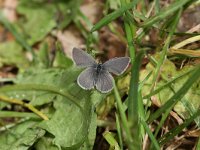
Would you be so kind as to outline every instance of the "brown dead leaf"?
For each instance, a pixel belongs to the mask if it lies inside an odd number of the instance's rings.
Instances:
[[[200,12],[200,6],[195,6],[197,7],[190,8],[183,12],[183,16],[182,14],[180,21],[179,22],[178,28],[179,32],[184,32],[191,29],[192,28],[198,25],[199,23],[200,25],[200,16],[199,18]]]
[[[100,31],[100,40],[99,49],[108,53],[107,54],[108,59],[116,57],[121,57],[126,55],[126,43],[120,39],[117,35],[111,32],[107,27],[103,27]],[[115,28],[120,32],[121,32],[119,28]],[[123,33],[122,34],[123,36]]]
[[[92,23],[94,24],[95,23],[100,19],[101,16],[102,18],[102,14],[103,4],[99,1],[93,1],[89,3],[87,3],[85,4],[80,7],[80,9],[82,12],[91,22]]]
[[[100,40],[99,41],[99,46],[98,46],[101,51],[107,52],[107,58],[104,59],[123,56],[126,54],[126,43],[122,40],[117,35],[113,33],[106,27],[105,27],[101,29],[99,33]],[[94,24],[95,23],[102,18],[103,14],[103,6],[102,2],[98,1],[93,1],[89,3],[85,3],[82,7],[81,5],[81,10],[86,17]],[[123,30],[120,25],[116,23],[117,24],[112,24],[115,25],[115,29],[122,35],[124,34],[123,31]],[[81,22],[86,29],[89,30],[83,20]]]
[[[5,0],[4,3],[3,13],[6,18],[11,22],[13,22],[17,20],[16,8],[17,6],[18,0]]]
[[[2,8],[4,4],[4,0],[0,0],[0,8]]]
[[[154,96],[152,96],[151,99],[152,103],[158,107],[162,106],[161,105],[160,101]]]
[[[192,33],[196,32],[199,33],[200,31],[200,24],[197,25],[188,30],[187,33]]]
[[[179,125],[183,123],[183,119],[175,112],[174,111],[170,111],[170,115],[176,120]],[[158,107],[161,107],[161,104],[159,100],[154,96],[152,96],[151,99],[152,103]]]
[[[194,130],[189,130],[186,132],[186,136],[189,137],[200,137],[200,129],[196,129]]]
[[[187,150],[192,149],[195,141],[189,140],[186,138],[182,137],[182,138],[172,140],[172,141],[166,144],[169,145],[165,148],[163,149],[168,150]]]
[[[16,72],[16,68],[14,68],[11,66],[5,66],[1,68],[0,74],[0,78],[3,78],[1,79],[6,78],[14,78],[17,71]]]
[[[73,56],[72,55],[71,53],[73,48],[75,47],[84,48],[85,42],[83,38],[80,33],[80,31],[73,25],[71,25],[63,32],[59,30],[58,31],[54,31],[53,34],[61,43],[63,47],[65,54],[69,57]],[[103,6],[101,2],[97,1],[93,1],[89,3],[85,3],[85,4],[80,7],[82,8],[80,8],[83,14],[93,23],[94,23],[98,20],[101,15],[99,14],[102,14],[102,10]],[[89,28],[83,20],[81,18],[81,22],[83,25],[83,27],[89,31],[90,30]]]
[[[63,47],[64,51],[67,56],[71,58],[72,56],[72,49],[75,47],[83,48],[84,41],[80,34],[80,32],[73,26],[69,26],[68,29],[63,32],[59,30],[53,32],[53,34],[58,40],[59,41],[60,41]]]

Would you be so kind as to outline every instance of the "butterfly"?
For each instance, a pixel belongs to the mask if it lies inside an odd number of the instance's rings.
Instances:
[[[130,58],[128,57],[117,57],[109,60],[104,63],[97,63],[94,58],[84,51],[78,48],[73,48],[72,52],[72,56],[73,60],[78,67],[87,68],[81,72],[77,79],[77,82],[80,87],[86,90],[89,90],[94,88],[95,86],[96,88],[96,89],[102,93],[106,93],[110,92],[113,88],[113,78],[111,74],[112,73],[116,75],[120,75],[124,73],[128,66],[130,62]]]

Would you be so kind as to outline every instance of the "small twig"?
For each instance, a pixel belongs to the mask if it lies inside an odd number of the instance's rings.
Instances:
[[[195,36],[187,39],[171,47],[171,49],[179,49],[186,45],[200,40],[200,35],[196,36]]]
[[[200,57],[200,50],[194,50],[182,49],[178,49],[170,48],[169,51],[170,53],[175,54],[180,54],[192,56],[196,57]]]
[[[16,104],[21,105],[27,108],[39,116],[43,119],[45,120],[49,120],[49,118],[44,114],[40,111],[30,104],[24,103],[23,101],[16,99],[12,99],[6,96],[2,95],[0,95],[0,100],[8,103],[12,103]]]
[[[187,33],[191,33],[198,32],[196,33],[200,32],[200,24],[199,24],[194,27],[188,30]]]

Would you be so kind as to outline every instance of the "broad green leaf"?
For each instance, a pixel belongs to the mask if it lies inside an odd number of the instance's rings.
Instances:
[[[54,67],[68,68],[72,66],[73,65],[73,61],[69,58],[66,56],[65,56],[64,52],[60,51],[62,50],[58,50],[57,49],[56,54],[53,64]]]
[[[6,130],[2,133],[0,135],[0,149],[5,150],[28,150],[30,146],[31,146],[41,137],[45,134],[45,131],[42,129],[37,128],[36,126],[38,123],[39,122],[31,121],[25,121],[8,130]]]
[[[83,142],[84,134],[83,130],[87,130],[83,125],[83,120],[84,118],[81,111],[76,106],[71,104],[67,101],[64,99],[60,99],[62,100],[57,100],[54,102],[56,111],[54,115],[52,116],[51,120],[47,121],[43,121],[39,126],[46,130],[50,133],[54,135],[55,137],[54,141],[53,141],[55,145],[59,145],[63,147],[70,147],[75,145],[80,142]]]
[[[58,69],[53,68],[49,69],[37,69],[35,70],[31,69],[23,74],[22,74],[16,79],[15,83],[24,85],[31,84],[42,84],[48,87],[53,86],[59,91],[67,92],[68,93],[75,97],[77,103],[83,107],[82,111],[74,104],[70,103],[70,99],[66,99],[66,97],[62,97],[56,94],[45,91],[32,90],[28,91],[28,85],[26,89],[7,92],[10,96],[15,97],[21,99],[31,100],[31,103],[35,105],[42,105],[46,103],[53,102],[55,111],[50,112],[51,119],[48,121],[44,121],[39,125],[54,136],[53,144],[58,147],[62,147],[88,149],[92,149],[95,138],[96,122],[96,114],[94,114],[91,101],[97,99],[98,97],[94,95],[89,91],[82,90],[76,83],[77,76],[79,75],[80,71],[72,67],[67,69]]]
[[[15,65],[19,68],[23,68],[29,66],[29,64],[27,58],[26,58],[21,46],[15,42],[13,40],[12,42],[8,42],[0,43],[0,66],[5,65],[3,64],[8,65]]]
[[[30,0],[31,1],[24,0],[20,0],[17,8],[17,12],[20,14],[25,16],[26,20],[20,23],[23,23],[23,29],[28,40],[28,43],[32,45],[42,40],[46,35],[50,33],[52,29],[56,27],[63,28],[67,26],[72,20],[76,14],[78,10],[80,4],[80,0],[76,0],[76,2],[73,0],[64,1],[62,0],[47,2],[44,0],[40,1]]]
[[[51,137],[45,137],[47,136],[40,138],[38,142],[34,145],[35,150],[59,150],[59,148],[55,145],[52,144],[53,138]]]
[[[57,98],[54,102],[54,106],[56,110],[51,119],[51,120],[47,121],[43,121],[39,126],[46,130],[50,133],[55,136],[53,143],[58,146],[60,146],[66,148],[75,148],[88,149],[92,149],[95,137],[96,123],[96,116],[92,110],[92,105],[90,97],[90,95],[87,91],[87,95],[84,91],[83,93],[77,91],[73,94],[77,101],[82,107],[84,112],[80,111],[80,110],[77,106],[73,105],[66,100],[66,98]],[[87,124],[83,123],[87,120]],[[89,136],[88,134],[89,131]]]
[[[96,120],[97,118],[95,113],[92,113],[90,126],[88,132],[88,138],[84,144],[79,148],[76,149],[85,150],[92,150],[93,148],[94,143],[96,136],[96,126],[97,128]],[[35,144],[34,148],[37,150],[59,150],[59,146],[53,145],[55,144],[54,139],[53,137],[48,135],[47,137],[47,135],[43,137]],[[71,135],[69,135],[66,139],[71,138]]]
[[[26,18],[26,22],[23,22],[25,33],[27,35],[27,39],[28,43],[32,45],[37,42],[41,40],[56,26],[56,22],[54,19],[54,18],[56,11],[55,6],[51,5],[48,3],[37,3],[33,1],[20,0],[17,9],[18,13],[25,16]]]
[[[190,66],[186,66],[180,70],[177,70],[175,66],[172,62],[167,59],[166,59],[162,67],[161,72],[161,78],[157,84],[155,85],[157,85],[155,89],[161,88],[164,85],[171,80],[172,80],[177,77],[183,75],[181,74],[187,73],[184,77],[178,79],[174,82],[170,84],[154,95],[158,102],[162,105],[167,102],[167,100],[175,94],[189,78],[190,76],[187,72],[193,68]],[[184,118],[187,118],[195,112],[199,108],[200,104],[199,100],[200,98],[200,87],[199,89],[200,80],[197,80],[187,92],[182,100],[177,103],[174,108],[175,111]],[[147,95],[149,92],[151,85],[152,77],[150,77],[145,83],[145,84],[142,88],[143,95]],[[154,70],[154,67],[149,63],[146,67],[146,69],[141,71],[141,81],[149,72]],[[189,102],[190,106],[186,104],[188,104]],[[155,59],[158,59],[158,55],[157,58]]]
[[[197,67],[196,67],[194,71],[192,73],[189,79],[184,82],[185,83],[181,86],[182,87],[178,89],[176,93],[174,92],[175,94],[162,106],[154,113],[150,116],[149,122],[150,122],[155,119],[159,117],[162,113],[166,111],[168,113],[170,112],[165,110],[169,110],[173,109],[173,108],[177,103],[178,102],[187,94],[189,89],[191,89],[191,87],[192,87],[194,83],[198,81],[200,76],[200,66]]]
[[[92,111],[91,113],[90,120],[90,124],[88,132],[88,136],[86,141],[82,147],[81,146],[80,150],[93,150],[94,143],[96,138],[97,122],[97,114]],[[91,99],[92,102],[94,99]]]
[[[57,89],[61,89],[61,88],[59,84],[61,81],[63,77],[61,76],[63,75],[65,71],[61,69],[36,69],[32,68],[23,73],[18,75],[17,79],[15,81],[16,84],[43,84],[51,86],[55,86],[59,88]],[[25,91],[22,90],[18,91],[13,91],[7,92],[8,95],[14,97],[12,98],[25,99],[30,100],[32,105],[42,105],[53,101],[56,96],[54,93],[50,93],[42,91],[33,91],[35,90]],[[71,85],[66,85],[66,89],[69,86]],[[66,77],[67,79],[67,76]]]

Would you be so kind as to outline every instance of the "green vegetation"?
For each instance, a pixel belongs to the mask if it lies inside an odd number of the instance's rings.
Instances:
[[[0,30],[4,31],[0,35],[0,150],[26,150],[30,149],[43,150],[60,150],[71,149],[75,150],[106,149],[120,149],[139,150],[143,148],[155,150],[171,148],[200,149],[199,129],[200,125],[200,61],[199,44],[200,36],[196,27],[183,28],[191,25],[183,18],[184,14],[190,15],[191,10],[196,11],[200,6],[200,2],[195,0],[175,0],[168,2],[161,0],[132,0],[108,0],[104,2],[94,1],[91,5],[88,1],[74,0],[17,0],[18,4],[14,9],[16,16],[16,21],[11,21],[1,8],[0,13]],[[104,60],[116,56],[122,56],[126,53],[130,56],[131,60],[130,66],[124,74],[115,78],[114,88],[111,93],[102,94],[95,90],[84,90],[78,86],[76,79],[82,70],[74,65],[70,55],[73,47],[79,46],[86,49],[88,53]],[[189,136],[190,144],[186,144]],[[181,144],[175,146],[175,142]],[[125,49],[115,49],[121,47]],[[192,132],[197,133],[192,136]]]

